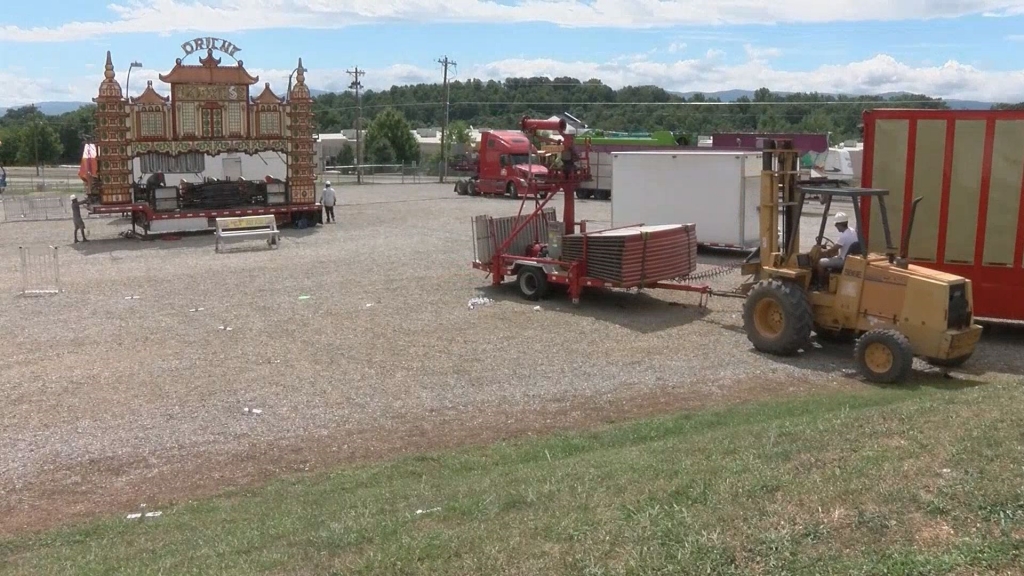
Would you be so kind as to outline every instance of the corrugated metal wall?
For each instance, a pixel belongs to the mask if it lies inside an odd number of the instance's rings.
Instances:
[[[871,187],[890,189],[887,205],[893,242],[897,247],[903,230],[904,200],[907,190],[907,169],[913,169],[911,197],[923,197],[917,211],[909,253],[910,259],[941,264],[975,264],[978,245],[979,210],[984,178],[988,180],[988,202],[984,222],[980,263],[984,266],[1021,267],[1024,262],[1014,262],[1020,210],[1024,172],[1024,120],[1000,119],[994,122],[990,171],[985,171],[986,119],[958,118],[949,122],[945,119],[878,119],[874,125],[874,145]],[[869,230],[869,243],[873,251],[882,251],[885,246],[878,206],[873,202]],[[948,203],[945,240],[940,244],[941,215],[943,191],[948,187]],[[945,175],[947,149],[951,146],[952,157]],[[914,147],[908,148],[912,136]]]

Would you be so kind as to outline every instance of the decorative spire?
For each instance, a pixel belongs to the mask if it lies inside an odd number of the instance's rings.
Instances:
[[[221,59],[213,57],[213,50],[208,48],[206,57],[200,59],[200,64],[205,67],[216,67],[221,63]]]
[[[115,77],[115,73],[114,68],[112,63],[112,59],[111,52],[107,50],[106,57],[106,61],[105,66],[104,77],[108,80],[113,80]]]
[[[298,86],[304,84],[304,73],[306,70],[303,66],[301,56],[298,60],[298,64],[296,78],[296,82]]]

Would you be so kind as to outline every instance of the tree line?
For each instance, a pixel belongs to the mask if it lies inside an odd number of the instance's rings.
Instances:
[[[728,103],[698,93],[686,98],[655,86],[629,86],[616,90],[595,79],[530,77],[493,81],[474,80],[450,82],[448,115],[454,129],[450,141],[463,139],[468,127],[515,128],[522,116],[543,117],[566,112],[598,129],[627,132],[668,130],[690,136],[722,131],[799,132],[831,133],[835,142],[859,137],[862,112],[870,108],[884,107],[948,109],[944,100],[915,93],[889,97],[871,96],[846,97],[812,93],[779,94],[762,87],[751,96]],[[364,162],[405,163],[422,160],[409,129],[440,126],[444,119],[444,87],[440,84],[415,84],[362,92],[358,106],[353,92],[327,93],[315,97],[314,110],[318,132],[326,133],[355,128],[360,115],[368,131],[364,145]],[[93,133],[95,106],[91,105],[57,116],[46,116],[32,106],[10,109],[0,120],[0,165],[78,164],[84,140]],[[1024,103],[994,105],[993,109],[1024,109]],[[355,159],[351,148],[335,161]]]

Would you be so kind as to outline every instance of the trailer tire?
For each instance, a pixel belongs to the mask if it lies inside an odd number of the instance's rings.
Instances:
[[[777,279],[767,279],[758,283],[747,296],[743,308],[743,324],[748,339],[758,351],[781,356],[791,356],[809,344],[813,322],[813,311],[806,292],[802,287],[790,282],[784,282]]]
[[[550,287],[545,272],[541,268],[534,266],[522,266],[518,272],[517,277],[517,285],[523,297],[528,300],[535,301],[545,297],[549,291]]]
[[[867,332],[859,338],[855,347],[855,358],[859,372],[870,382],[882,384],[891,384],[905,381],[912,371],[913,361],[913,352],[910,342],[906,336],[895,330],[874,329]]]
[[[514,182],[509,181],[506,186],[506,195],[513,199],[519,199],[518,191],[514,183]]]
[[[595,199],[604,201],[609,200],[611,195],[609,190],[597,190],[593,193]]]

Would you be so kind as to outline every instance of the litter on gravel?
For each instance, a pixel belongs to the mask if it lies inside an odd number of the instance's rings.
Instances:
[[[468,303],[468,308],[472,310],[478,307],[489,306],[494,304],[494,300],[484,297],[475,297],[470,299]]]

